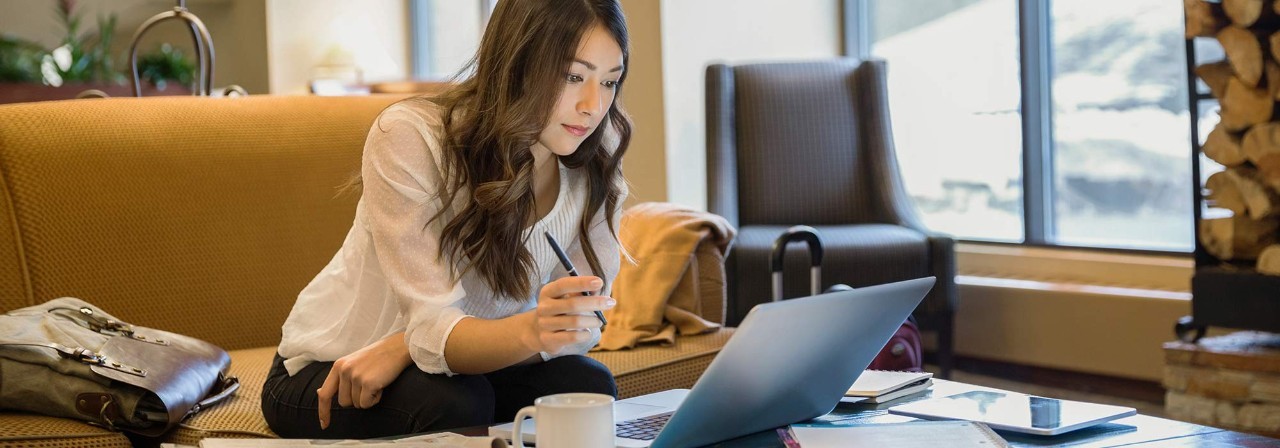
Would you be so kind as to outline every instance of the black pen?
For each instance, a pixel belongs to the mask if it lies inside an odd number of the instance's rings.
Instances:
[[[555,253],[570,276],[577,276],[579,275],[567,255],[549,232],[544,232],[545,237]],[[608,323],[600,310],[594,310],[595,315],[601,321],[602,328]],[[585,297],[593,295],[589,290],[582,293]]]

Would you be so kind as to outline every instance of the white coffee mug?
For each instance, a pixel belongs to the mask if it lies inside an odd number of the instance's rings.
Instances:
[[[611,448],[615,446],[615,427],[613,417],[613,406],[614,398],[608,395],[589,393],[566,393],[544,396],[536,399],[533,406],[526,406],[517,413],[513,423],[512,436],[515,448],[524,446],[522,424],[526,418],[536,418],[536,435],[535,440],[537,448]]]

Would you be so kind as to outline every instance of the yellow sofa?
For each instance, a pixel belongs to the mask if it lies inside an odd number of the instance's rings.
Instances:
[[[357,170],[364,138],[375,115],[400,96],[323,98],[298,96],[221,99],[185,97],[78,100],[0,106],[0,313],[67,295],[85,299],[129,322],[194,336],[217,344],[231,352],[233,373],[244,384],[234,398],[200,413],[158,440],[191,445],[206,437],[273,437],[260,412],[259,394],[284,322],[298,292],[335,253],[353,218],[356,195],[339,195],[336,187]],[[624,398],[673,387],[690,387],[732,333],[727,329],[707,335],[681,338],[675,346],[591,354],[611,368]],[[77,446],[131,446],[123,434],[76,421],[0,411],[0,445]],[[723,291],[708,291],[718,299],[704,305],[704,318],[723,323]],[[718,252],[701,251],[699,260],[720,269]]]

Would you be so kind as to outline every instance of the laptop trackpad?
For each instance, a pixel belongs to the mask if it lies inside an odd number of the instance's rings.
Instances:
[[[614,404],[614,418],[615,422],[621,422],[671,410],[667,407],[647,405],[621,401]]]

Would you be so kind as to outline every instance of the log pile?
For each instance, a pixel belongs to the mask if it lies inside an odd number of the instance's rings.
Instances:
[[[1227,170],[1211,175],[1206,182],[1208,206],[1230,211],[1222,216],[1202,219],[1198,237],[1206,251],[1223,261],[1254,262],[1261,273],[1280,275],[1280,108],[1280,0],[1184,0],[1187,38],[1204,37],[1216,38],[1222,46],[1227,59],[1199,65],[1194,72],[1208,87],[1220,105],[1220,121],[1207,137],[1202,149],[1204,155],[1224,166]]]

